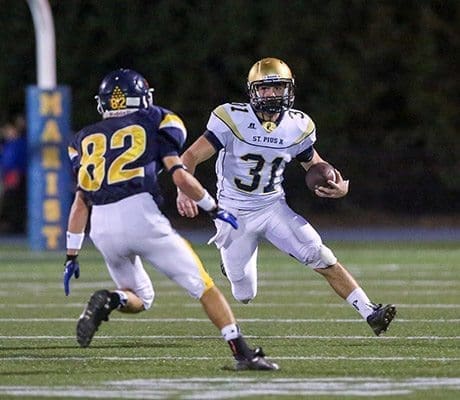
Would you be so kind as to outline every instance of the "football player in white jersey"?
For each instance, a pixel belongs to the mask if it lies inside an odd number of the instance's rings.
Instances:
[[[212,111],[205,132],[182,154],[182,161],[192,174],[198,165],[218,152],[216,164],[218,204],[238,217],[239,229],[235,231],[216,219],[217,234],[212,239],[220,250],[223,272],[230,280],[233,297],[240,302],[247,303],[257,295],[257,256],[259,243],[264,237],[282,251],[324,276],[336,293],[354,307],[369,324],[377,336],[386,331],[397,311],[393,304],[374,304],[345,267],[340,264],[332,251],[323,243],[319,234],[304,218],[295,212],[286,203],[282,183],[285,165],[295,158],[307,171],[313,164],[324,161],[314,148],[316,137],[315,124],[309,116],[300,110],[293,109],[294,97],[294,78],[287,64],[276,58],[265,58],[256,62],[249,71],[247,85],[250,103],[225,103]],[[318,187],[315,192],[320,197],[339,198],[347,195],[349,182],[343,179],[340,172],[336,170],[337,182],[329,181],[329,187]],[[194,217],[199,213],[196,203],[179,190],[177,201],[178,212],[183,216]]]
[[[113,290],[100,289],[94,292],[77,323],[77,341],[83,348],[88,346],[103,320],[107,321],[112,310],[135,313],[149,309],[153,303],[155,294],[151,280],[144,268],[141,259],[145,260],[200,301],[211,322],[221,331],[223,338],[227,341],[235,359],[237,370],[277,370],[279,366],[267,360],[261,348],[250,349],[243,337],[228,303],[204,268],[200,260],[189,245],[172,227],[159,208],[161,197],[157,176],[164,168],[168,171],[175,185],[197,201],[198,206],[208,212],[213,219],[219,219],[236,230],[238,226],[235,217],[216,205],[215,201],[195,178],[187,172],[178,157],[186,138],[186,129],[181,119],[174,113],[153,103],[152,90],[142,75],[129,69],[118,69],[107,75],[102,81],[97,98],[99,111],[104,119],[79,130],[69,148],[69,155],[77,177],[78,187],[69,217],[67,236],[67,254],[64,273],[64,289],[67,296],[70,292],[70,279],[79,277],[80,269],[77,257],[85,235],[84,230],[90,216],[91,220],[90,237],[102,255],[117,289]]]

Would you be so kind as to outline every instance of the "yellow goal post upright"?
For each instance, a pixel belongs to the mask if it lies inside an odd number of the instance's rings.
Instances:
[[[32,15],[34,25],[36,45],[36,56],[37,84],[28,86],[26,90],[26,111],[28,156],[27,231],[29,246],[32,250],[60,250],[65,248],[66,227],[68,214],[70,208],[72,192],[72,183],[70,165],[67,156],[67,146],[71,132],[70,124],[71,98],[70,87],[56,84],[56,58],[54,25],[52,13],[48,0],[26,0]]]

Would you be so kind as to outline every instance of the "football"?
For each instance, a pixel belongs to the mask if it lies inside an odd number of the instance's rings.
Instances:
[[[328,187],[329,186],[327,182],[331,180],[335,182],[337,177],[334,167],[328,163],[324,162],[320,162],[315,164],[310,167],[306,173],[305,177],[305,181],[308,188],[313,191],[320,186]]]

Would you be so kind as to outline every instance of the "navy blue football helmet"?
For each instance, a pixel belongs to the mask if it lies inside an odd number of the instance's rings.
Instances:
[[[142,109],[147,108],[153,104],[153,88],[150,88],[148,82],[142,75],[135,71],[128,69],[118,69],[105,76],[100,85],[98,93],[95,97],[98,103],[97,108],[98,112],[104,116],[104,118],[123,115]]]

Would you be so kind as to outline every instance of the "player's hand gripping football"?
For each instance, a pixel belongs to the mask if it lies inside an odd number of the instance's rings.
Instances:
[[[64,264],[65,268],[64,269],[63,279],[64,289],[65,294],[67,297],[70,293],[70,280],[74,275],[77,280],[79,278],[80,274],[80,270],[79,263],[77,260],[77,256],[71,256],[67,255],[66,260]]]
[[[329,187],[321,186],[315,189],[315,194],[320,197],[327,198],[339,198],[344,196],[348,193],[349,187],[349,180],[344,180],[340,172],[336,168],[336,181],[328,180]]]

